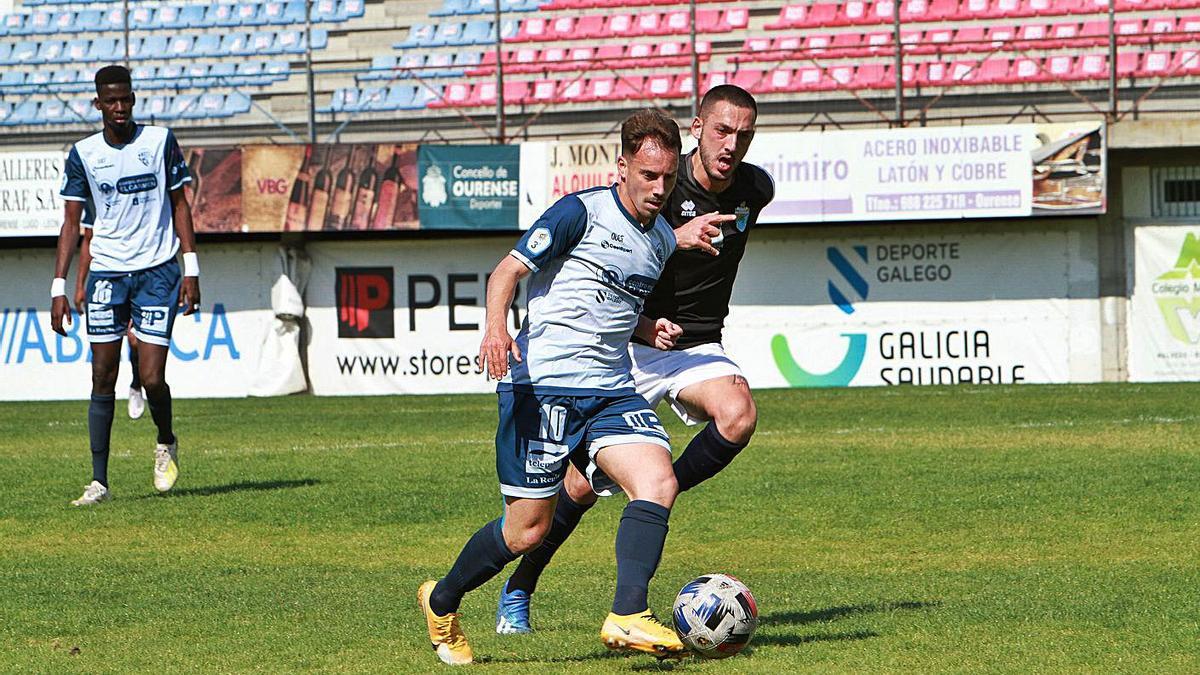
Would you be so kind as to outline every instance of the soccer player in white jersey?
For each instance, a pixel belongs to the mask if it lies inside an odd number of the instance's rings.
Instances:
[[[762,168],[742,161],[754,136],[757,106],[751,94],[734,85],[719,85],[706,93],[690,129],[698,148],[681,158],[678,182],[661,213],[673,227],[687,229],[703,223],[714,227],[705,233],[719,249],[681,250],[672,255],[643,311],[650,319],[666,318],[684,329],[681,338],[666,352],[637,341],[630,347],[636,389],[654,408],[664,398],[687,425],[708,421],[674,462],[674,474],[681,493],[718,474],[748,445],[757,423],[757,408],[741,369],[724,353],[722,332],[736,275],[750,234],[762,209],[774,198],[774,182]],[[569,472],[558,500],[552,527],[539,548],[525,555],[502,590],[497,607],[497,633],[530,632],[530,601],[541,573],[596,499],[585,480],[576,472]]]
[[[134,123],[132,113],[136,101],[128,69],[115,65],[102,68],[95,74],[96,96],[93,104],[102,114],[103,130],[76,143],[67,157],[61,194],[65,202],[65,216],[57,247],[55,274],[51,287],[53,331],[66,335],[62,321],[72,321],[64,283],[80,233],[80,223],[86,208],[93,227],[89,250],[92,257],[86,288],[86,326],[92,354],[92,390],[88,421],[94,478],[72,505],[91,505],[109,499],[107,467],[122,335],[131,327],[138,340],[141,379],[158,433],[152,480],[157,491],[168,492],[178,479],[177,440],[172,429],[172,400],[164,374],[176,309],[183,306],[185,316],[200,308],[199,268],[189,207],[182,186],[191,180],[181,150],[169,129]],[[175,256],[182,250],[183,272]]]
[[[496,461],[505,513],[475,532],[443,579],[425,582],[417,592],[432,644],[441,660],[449,664],[469,663],[473,658],[457,614],[463,595],[497,575],[506,564],[538,545],[550,526],[556,498],[569,465],[578,467],[600,495],[622,490],[629,496],[616,536],[617,580],[612,610],[601,627],[601,638],[610,648],[635,650],[666,657],[684,650],[674,632],[654,618],[647,603],[648,585],[660,560],[676,490],[667,436],[654,412],[635,390],[627,344],[633,334],[661,349],[670,349],[679,335],[678,326],[668,320],[652,321],[641,316],[642,307],[676,245],[695,245],[694,232],[675,233],[659,213],[675,184],[681,147],[678,125],[659,111],[642,110],[623,121],[617,184],[567,195],[546,211],[495,269],[488,284],[485,336],[479,352],[490,376],[500,379]],[[530,275],[527,318],[514,341],[505,323],[518,281]]]

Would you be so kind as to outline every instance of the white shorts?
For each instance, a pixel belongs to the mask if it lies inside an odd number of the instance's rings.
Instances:
[[[726,376],[742,375],[742,371],[725,353],[721,343],[707,343],[682,350],[665,351],[639,344],[631,344],[632,374],[638,394],[642,395],[653,410],[665,398],[672,409],[682,421],[689,425],[695,425],[706,420],[693,418],[682,403],[678,401],[679,393],[688,386],[708,380]]]

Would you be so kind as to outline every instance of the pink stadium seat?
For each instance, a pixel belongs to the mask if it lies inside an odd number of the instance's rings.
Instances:
[[[1027,24],[1019,26],[1014,47],[1020,49],[1043,48],[1044,43],[1043,41],[1047,36],[1047,26],[1043,24]]]
[[[902,23],[933,21],[939,20],[931,16],[931,8],[929,0],[903,0],[900,11],[900,18]]]
[[[557,82],[553,80],[537,80],[533,82],[530,98],[530,102],[534,104],[549,104],[555,102],[557,90]]]
[[[1045,70],[1048,74],[1048,80],[1066,80],[1073,79],[1073,74],[1074,57],[1067,55],[1055,55],[1048,58],[1044,64]]]
[[[1200,50],[1188,48],[1175,52],[1172,65],[1172,71],[1175,76],[1192,75],[1200,74]]]
[[[595,58],[596,58],[595,67],[599,68],[618,69],[626,67],[626,62],[624,58],[625,47],[623,45],[614,43],[607,43],[599,46],[596,51]]]
[[[780,9],[780,13],[777,19],[773,22],[767,24],[763,27],[768,30],[782,30],[792,28],[807,26],[808,5],[802,4],[795,5],[786,5]]]
[[[576,18],[572,16],[557,16],[550,23],[549,29],[543,33],[541,37],[534,39],[549,40],[570,40],[575,38],[575,30]]]
[[[881,32],[867,33],[864,41],[868,54],[874,56],[881,56],[893,54],[893,32]]]
[[[987,19],[995,16],[992,12],[991,4],[989,0],[962,0],[955,15],[949,18],[953,20],[965,21]]]
[[[1118,77],[1133,77],[1138,73],[1139,67],[1139,60],[1140,54],[1136,52],[1123,52],[1117,54],[1117,73]]]
[[[790,87],[792,86],[793,70],[786,68],[779,68],[769,72],[766,85],[766,91],[773,92],[790,92],[795,90]]]
[[[974,82],[978,78],[980,62],[972,60],[970,61],[955,61],[949,68],[949,80],[956,83],[963,82]]]
[[[468,83],[455,82],[447,85],[444,90],[442,98],[435,99],[429,102],[427,107],[432,108],[457,107],[463,107],[467,105],[470,98],[472,86]]]
[[[604,31],[601,37],[628,37],[634,35],[634,24],[633,17],[628,14],[616,14],[609,18]]]
[[[1162,51],[1147,52],[1143,54],[1141,66],[1137,72],[1137,77],[1150,78],[1156,78],[1168,76],[1171,66],[1171,53]]]
[[[1107,79],[1108,74],[1107,57],[1103,54],[1085,54],[1079,58],[1076,66],[1080,76],[1078,79],[1089,80],[1102,80]]]
[[[945,47],[953,41],[954,33],[953,29],[936,29],[927,31],[922,42],[923,46],[929,49],[931,53],[941,53],[945,51]]]
[[[517,33],[507,41],[516,42],[525,42],[535,40],[541,40],[548,30],[549,27],[546,19],[539,17],[529,17],[522,20]]]
[[[924,31],[916,30],[903,30],[901,33],[901,43],[905,54],[929,54],[934,52],[933,48],[923,42]]]
[[[756,93],[765,89],[767,80],[767,71],[742,69],[734,73],[732,78],[731,83],[736,85],[753,93]]]
[[[749,23],[749,9],[737,7],[726,9],[722,14],[718,32],[725,32],[729,31],[742,30],[748,27]],[[697,21],[701,26],[702,13],[697,11]]]
[[[687,11],[673,11],[664,15],[662,21],[662,34],[671,35],[687,35],[690,31],[690,13]]]
[[[611,100],[632,100],[644,98],[644,82],[645,78],[641,76],[628,76],[624,75],[616,79],[616,84],[613,91]]]
[[[800,35],[791,35],[789,36],[782,36],[775,39],[772,44],[772,50],[774,51],[773,60],[785,60],[799,57],[799,53],[802,49],[803,39]]]
[[[868,4],[862,0],[849,0],[839,6],[838,19],[838,23],[844,25],[859,25],[870,23],[868,15]]]
[[[520,105],[529,102],[530,98],[530,82],[526,81],[519,81],[505,80],[503,87],[505,104]]]
[[[945,48],[945,52],[952,53],[982,52],[991,50],[985,44],[985,29],[981,26],[972,26],[958,29],[955,33],[953,42]]]
[[[595,14],[579,17],[575,27],[575,37],[578,39],[590,39],[597,38],[603,35],[605,30],[605,16],[600,14]]]
[[[1016,18],[1034,16],[1036,11],[1031,4],[1032,0],[993,0],[992,7],[993,16],[1007,18]]]
[[[645,90],[648,94],[650,98],[669,98],[676,94],[674,86],[674,76],[668,75],[652,75],[647,78],[645,82]]]
[[[1143,24],[1142,19],[1118,19],[1115,23],[1115,32],[1119,36],[1117,41],[1119,45],[1125,45],[1144,40],[1143,38],[1127,37],[1130,36],[1135,36],[1143,32]]]
[[[918,84],[917,79],[918,71],[916,65],[911,63],[902,63],[902,84],[906,87],[914,87]]]
[[[587,102],[611,100],[612,93],[615,89],[615,78],[611,77],[598,77],[589,79],[579,100]]]
[[[1070,46],[1076,47],[1091,46],[1097,46],[1107,44],[1108,40],[1108,20],[1091,20],[1083,23],[1079,34],[1079,38],[1070,42]]]
[[[930,62],[918,64],[916,73],[916,81],[919,86],[944,86],[949,80],[949,71],[947,65],[941,62]]]
[[[1184,41],[1200,39],[1200,16],[1189,16],[1180,18],[1175,32],[1172,36],[1170,41]]]
[[[987,41],[986,47],[1005,49],[1011,49],[1016,37],[1016,26],[1005,25],[1003,26],[994,26],[987,29],[985,40]]]
[[[573,69],[573,66],[567,62],[567,49],[563,47],[547,47],[541,51],[538,59],[541,69],[553,71],[564,71]]]
[[[862,35],[857,32],[848,32],[835,35],[831,45],[831,57],[836,58],[850,58],[863,56],[869,53],[869,50],[864,48],[862,44]]]
[[[1079,34],[1080,30],[1080,25],[1076,23],[1057,23],[1050,26],[1048,38],[1043,44],[1044,48],[1049,49],[1060,49],[1069,46]]]
[[[1007,58],[1001,57],[997,57],[984,60],[980,65],[975,73],[974,81],[979,84],[1005,84],[1010,82],[1009,76],[1011,71],[1011,63]]]
[[[710,72],[705,75],[704,84],[701,93],[706,92],[716,86],[728,83],[730,79],[727,73],[721,72]]]
[[[654,36],[664,34],[660,27],[661,15],[653,12],[636,15],[632,35],[639,36]]]
[[[894,18],[896,9],[896,0],[877,0],[870,4],[869,12],[870,24],[891,24]]]
[[[677,97],[682,98],[691,98],[694,88],[693,77],[689,74],[684,74],[679,76],[675,80],[674,85]]]
[[[828,76],[837,89],[847,89],[852,88],[854,73],[854,67],[850,65],[837,65],[827,70]]]
[[[513,73],[524,73],[535,72],[538,68],[538,60],[539,49],[532,47],[524,47],[516,49],[513,55],[512,62],[505,65],[505,71]]]
[[[829,46],[832,44],[832,36],[825,34],[814,34],[806,37],[804,45],[804,52],[809,55],[821,55],[828,51]]]
[[[684,66],[690,64],[690,50],[687,43],[675,42],[664,42],[659,44],[655,50],[655,57],[656,61],[659,65],[668,67],[673,66]],[[770,42],[768,38],[767,42],[768,48]]]
[[[816,3],[810,6],[805,22],[800,26],[811,27],[824,27],[842,25],[837,23],[838,8],[836,4],[830,3]]]
[[[570,70],[584,70],[596,68],[594,56],[596,50],[590,46],[574,46],[569,50],[566,62],[564,64]]]
[[[769,60],[778,60],[778,54],[772,53],[772,39],[768,37],[752,37],[746,39],[743,45],[741,52],[729,55],[728,59],[733,63],[752,61]]]
[[[494,106],[497,101],[497,92],[495,82],[489,81],[483,82],[476,85],[472,94],[472,101],[471,105]]]
[[[1143,32],[1150,34],[1150,42],[1170,42],[1177,41],[1175,34],[1176,30],[1176,22],[1174,17],[1161,17],[1148,19]]]
[[[630,67],[640,68],[643,67],[656,67],[653,56],[654,46],[649,43],[637,43],[629,45],[627,49],[625,55]]]
[[[857,67],[851,85],[855,89],[877,89],[895,85],[890,81],[889,72],[889,68],[883,64],[865,64]]]
[[[1010,74],[1014,83],[1035,83],[1046,82],[1050,80],[1049,75],[1043,69],[1040,59],[1028,57],[1020,57],[1014,60]]]

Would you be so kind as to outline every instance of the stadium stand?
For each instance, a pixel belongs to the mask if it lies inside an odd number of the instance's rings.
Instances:
[[[400,3],[381,0],[314,0],[311,35],[319,124],[394,120],[397,111],[427,119],[489,114],[496,104],[497,60],[502,65],[506,110],[518,115],[626,108],[646,104],[685,106],[693,95],[691,21],[686,2],[667,0],[428,0]],[[983,100],[1005,101],[1019,86],[1022,96],[1071,91],[1076,98],[1103,97],[1109,76],[1109,26],[1107,0],[858,0],[832,1],[700,0],[694,29],[702,90],[719,82],[737,82],[759,95],[764,105],[797,105],[796,93],[829,108],[888,108],[896,85],[896,19],[899,12],[900,83],[913,105],[976,106]],[[297,124],[306,111],[305,0],[244,0],[206,4],[166,0],[130,0],[128,58],[146,99],[141,115],[199,126]],[[64,0],[19,0],[0,23],[0,126],[75,129],[90,123],[90,76],[95,64],[125,59],[125,17],[118,0],[71,2]],[[1149,89],[1195,88],[1200,69],[1195,53],[1200,37],[1200,0],[1115,0],[1115,69],[1121,89],[1139,95]]]

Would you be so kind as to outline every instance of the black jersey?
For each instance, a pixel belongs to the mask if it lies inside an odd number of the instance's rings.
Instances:
[[[723,241],[718,245],[721,254],[715,257],[699,250],[678,250],[670,257],[656,286],[646,302],[642,313],[651,318],[667,318],[684,328],[675,349],[682,349],[720,341],[738,266],[744,254],[749,231],[756,222],[760,212],[774,198],[774,182],[762,168],[744,162],[739,164],[732,184],[719,194],[710,193],[697,182],[692,172],[692,156],[696,150],[681,158],[677,185],[660,212],[675,229],[698,216],[714,212],[737,215],[737,221],[722,224]]]

